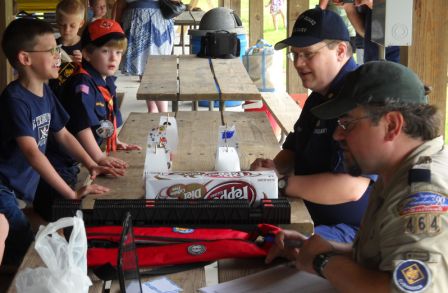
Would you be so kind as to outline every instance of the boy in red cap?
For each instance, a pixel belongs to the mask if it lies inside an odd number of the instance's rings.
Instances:
[[[119,159],[108,156],[109,153],[118,150],[141,150],[140,146],[120,142],[117,137],[117,127],[121,126],[122,120],[117,104],[115,80],[114,74],[118,68],[123,53],[127,45],[127,40],[121,26],[115,21],[108,19],[98,19],[87,26],[83,33],[81,38],[83,58],[81,65],[77,70],[64,84],[59,99],[71,117],[67,124],[67,128],[79,141],[95,161],[100,165],[109,166],[117,168],[127,168],[127,163]],[[56,167],[59,173],[69,184],[73,185],[77,183],[78,162],[71,157],[57,144],[50,142],[47,155]],[[51,207],[48,203],[59,197],[58,193],[41,180],[34,203],[34,209],[45,218],[51,218]],[[98,147],[106,141],[106,154]]]

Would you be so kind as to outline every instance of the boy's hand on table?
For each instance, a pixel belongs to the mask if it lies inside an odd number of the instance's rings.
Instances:
[[[114,157],[108,156],[104,156],[97,162],[99,166],[110,167],[120,169],[125,169],[129,167],[128,163],[120,159]]]
[[[142,147],[138,145],[133,144],[129,144],[122,142],[117,139],[116,143],[117,145],[117,150],[123,150],[127,151],[136,150],[142,150]]]
[[[84,186],[80,188],[80,189],[76,191],[76,198],[79,199],[83,198],[84,197],[89,194],[102,194],[106,192],[110,191],[110,189],[106,187],[99,185],[95,184],[91,184],[91,185]]]
[[[105,175],[110,175],[114,177],[124,176],[125,174],[125,170],[122,168],[117,168],[104,166],[100,166],[96,165],[89,168],[89,172],[92,180],[96,178],[97,176],[102,174]]]

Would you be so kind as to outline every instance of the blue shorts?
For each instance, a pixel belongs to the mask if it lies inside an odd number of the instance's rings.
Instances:
[[[19,208],[14,191],[1,183],[0,184],[0,213],[4,214],[9,224],[9,233],[5,245],[5,251],[3,260],[3,264],[14,265],[20,265],[23,257],[26,253],[30,244],[34,241],[34,236],[29,222],[23,211]]]
[[[352,243],[354,240],[359,228],[355,226],[344,224],[338,224],[333,226],[321,225],[315,227],[315,234],[316,234],[327,240],[343,243]]]

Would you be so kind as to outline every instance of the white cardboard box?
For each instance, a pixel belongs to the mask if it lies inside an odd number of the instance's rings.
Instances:
[[[278,179],[274,171],[252,171],[230,172],[205,171],[203,172],[177,172],[157,173],[149,172],[145,173],[146,195],[146,199],[224,199],[247,199],[251,205],[258,205],[259,200],[267,198],[274,199],[278,198]]]

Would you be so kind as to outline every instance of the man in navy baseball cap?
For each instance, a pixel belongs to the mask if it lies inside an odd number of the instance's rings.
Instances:
[[[353,59],[348,30],[340,16],[331,11],[315,8],[303,12],[297,19],[291,36],[275,45],[275,49],[290,48],[288,55],[300,78],[304,87],[312,90],[294,127],[294,131],[288,135],[280,151],[274,159],[258,158],[251,165],[251,170],[276,169],[281,178],[279,184],[287,196],[303,198],[315,225],[315,233],[329,240],[341,242],[352,242],[357,231],[368,201],[369,185],[374,176],[351,176],[343,163],[343,153],[331,135],[338,124],[336,119],[329,120],[319,119],[311,113],[310,109],[330,99],[339,91],[343,77],[348,73],[356,69],[357,65]]]
[[[329,10],[324,10],[317,8],[308,10],[301,14],[295,22],[291,36],[279,42],[275,45],[275,49],[278,50],[282,49],[288,46],[299,47],[307,47],[322,41],[325,40],[332,40],[349,41],[350,39],[349,33],[341,17],[335,13]]]

